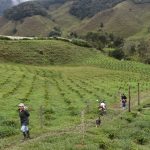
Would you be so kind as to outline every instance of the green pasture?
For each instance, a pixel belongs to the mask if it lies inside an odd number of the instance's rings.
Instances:
[[[138,73],[113,70],[103,69],[99,67],[81,66],[52,66],[42,67],[21,65],[1,64],[0,67],[0,73],[1,77],[0,82],[0,101],[1,119],[0,124],[1,132],[0,130],[1,140],[1,148],[7,146],[11,140],[19,139],[21,137],[19,129],[20,127],[19,120],[17,112],[17,107],[18,103],[23,102],[27,105],[29,110],[31,114],[30,121],[30,125],[32,136],[37,136],[42,134],[46,132],[59,131],[64,129],[71,128],[81,123],[81,111],[84,110],[86,115],[84,116],[86,120],[95,120],[98,116],[97,108],[98,104],[97,99],[103,100],[104,99],[109,107],[115,103],[117,106],[117,108],[120,108],[120,94],[124,93],[128,96],[128,85],[131,84],[131,96],[135,97],[137,93],[137,83],[140,82],[141,92],[148,92],[150,89],[150,80],[148,74],[144,74]],[[58,137],[57,136],[49,139],[51,144],[52,149],[65,149],[64,144],[65,144],[68,150],[73,144],[77,144],[77,148],[84,145],[78,145],[78,143],[82,137],[82,129],[79,129],[80,134],[71,132],[64,137],[65,135]],[[93,142],[89,143],[88,139],[92,137],[85,137],[85,141],[88,142],[86,145],[89,149],[93,147],[95,150],[99,143],[93,145]],[[35,142],[30,148],[30,144],[28,149],[43,149],[41,144]],[[50,144],[46,145],[48,138],[44,139],[44,149],[48,149]],[[111,116],[115,115],[113,109]],[[96,141],[102,137],[97,137]],[[93,135],[87,135],[90,136],[95,136]],[[91,126],[95,126],[94,124]],[[55,141],[53,144],[53,140]],[[69,143],[67,145],[65,143]]]
[[[149,110],[147,104],[149,104],[150,90],[150,66],[139,63],[126,61],[119,61],[108,57],[99,52],[94,49],[80,47],[64,41],[48,40],[40,40],[28,41],[24,40],[22,41],[0,41],[0,122],[0,149],[12,149],[46,150],[50,149],[55,150],[72,150],[84,149],[88,150],[107,149],[131,149],[148,150],[149,144]],[[30,127],[32,139],[23,143],[19,142],[22,137],[17,109],[17,105],[22,102],[27,105],[30,112]],[[102,124],[100,128],[95,128],[95,120],[98,116],[98,104],[97,100],[105,100],[108,108],[107,115],[102,117]],[[120,108],[120,94],[124,93],[128,96],[128,89],[130,84],[131,90],[131,97],[132,113],[128,113]],[[140,84],[141,102],[141,107],[137,108],[137,87],[138,83]],[[56,65],[49,65],[51,64],[58,64]],[[142,138],[138,135],[142,135]]]

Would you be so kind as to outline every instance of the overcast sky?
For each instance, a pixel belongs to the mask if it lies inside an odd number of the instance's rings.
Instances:
[[[14,6],[15,5],[16,5],[20,3],[21,2],[30,1],[28,0],[11,0]]]

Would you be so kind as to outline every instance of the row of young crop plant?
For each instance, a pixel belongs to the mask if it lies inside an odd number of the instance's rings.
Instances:
[[[64,92],[63,92],[65,84],[68,89],[65,95],[69,95],[68,92],[68,90],[71,90],[70,93],[76,93],[78,95],[77,97],[82,100],[82,99],[86,99],[89,97],[86,95],[90,95],[90,97],[95,98],[100,97],[101,94],[106,95],[109,97],[113,97],[114,95],[114,93],[119,92],[116,90],[122,90],[122,92],[126,91],[127,93],[128,89],[128,84],[125,78],[124,76],[121,82],[119,84],[115,79],[114,82],[109,82],[108,84],[108,81],[106,82],[100,79],[99,79],[98,83],[99,87],[97,91],[98,94],[96,94],[94,86],[97,84],[97,79],[95,82],[88,86],[87,85],[85,86],[82,84],[85,79],[81,82],[81,78],[79,81],[77,81],[73,78],[74,79],[69,78],[66,80],[62,79],[59,81],[55,79],[54,80],[57,87],[60,93],[64,96]],[[136,83],[137,85],[136,80],[137,82],[136,78],[135,81],[130,85],[132,85],[133,93],[136,93],[137,90]],[[63,85],[62,90],[58,84],[60,84],[62,82]],[[145,90],[143,84],[141,84],[141,87],[143,91]],[[119,85],[122,85],[118,88],[114,87],[117,85],[118,87],[118,83]],[[147,90],[149,85],[147,82]],[[113,83],[117,82],[117,84],[115,84]],[[92,79],[88,80],[91,81],[92,81]],[[112,90],[113,89],[115,90]]]
[[[98,87],[95,88],[94,86],[96,85],[95,81],[90,85],[89,86],[87,82],[86,85],[84,85],[85,81],[83,80],[78,80],[79,84],[77,84],[77,82],[73,79],[69,79],[69,81],[72,85],[72,86],[68,84],[68,81],[67,83],[68,89],[72,91],[73,93],[73,91],[81,98],[85,98],[84,95],[86,94],[81,94],[81,90],[82,92],[87,94],[92,95],[93,91],[95,91],[94,89],[96,89],[98,93],[100,90],[103,94],[104,93],[109,96],[112,95],[107,92],[105,93],[105,89],[106,90],[112,87],[113,86],[107,83],[102,83],[105,81],[99,82],[99,83]],[[125,80],[123,84],[123,82],[119,83],[118,84],[122,85],[119,87],[123,89],[126,91],[128,87],[128,85]],[[25,97],[26,98],[28,98],[30,94],[31,94],[33,89],[33,84],[35,83],[32,83],[32,84],[30,88]],[[142,89],[145,90],[143,89],[145,86],[148,91],[149,84],[146,82]],[[2,83],[0,83],[4,85],[5,83],[9,82],[9,78],[11,78],[11,75],[10,77],[6,79],[7,80]],[[20,79],[19,83],[16,84],[18,85],[14,85],[17,86],[19,88],[20,83],[21,85],[22,80]],[[13,87],[15,88],[8,92],[8,96],[9,94],[9,92],[12,93],[12,91],[15,92],[16,87]],[[36,77],[36,75],[34,75],[33,82],[34,82],[34,81]],[[132,89],[136,89],[136,85],[132,87],[134,88]],[[57,85],[57,81],[55,81],[56,86]],[[60,89],[59,89],[59,92],[63,91]],[[113,81],[112,84],[114,85]],[[93,89],[93,90],[92,92],[91,89]],[[92,81],[91,79],[90,83]],[[98,95],[95,96],[98,97]],[[143,85],[142,83],[141,85]],[[59,86],[57,87],[59,88]],[[97,80],[96,81],[97,83]],[[115,83],[115,80],[114,81]]]
[[[35,128],[35,123],[39,123],[38,112],[41,106],[43,106],[42,114],[44,117],[44,125],[50,128],[51,123],[54,123],[56,119],[61,117],[62,115],[75,116],[79,115],[82,109],[90,104],[91,104],[92,109],[95,109],[97,104],[96,101],[97,98],[105,99],[109,102],[111,99],[114,103],[114,99],[119,101],[121,91],[122,92],[128,93],[128,83],[130,83],[134,94],[138,93],[137,92],[137,88],[136,84],[139,79],[138,74],[132,77],[132,74],[125,73],[129,76],[122,76],[121,78],[118,74],[114,75],[105,74],[99,77],[98,74],[95,76],[90,73],[84,77],[84,71],[79,73],[78,75],[69,75],[62,71],[55,69],[41,69],[36,67],[32,69],[29,67],[14,67],[10,65],[6,66],[2,70],[1,74],[5,73],[5,70],[8,71],[7,77],[3,77],[6,83],[1,87],[2,93],[7,94],[7,95],[2,97],[0,101],[4,100],[3,104],[7,104],[12,98],[13,106],[20,102],[24,102],[32,108],[31,110],[33,121],[32,127]],[[140,84],[143,91],[150,89],[150,83],[148,80],[146,83],[147,75],[143,75],[144,78],[140,77],[141,82]],[[2,89],[7,86],[12,86],[8,89]],[[73,73],[77,71],[73,67],[72,71]],[[2,78],[0,83],[3,83]]]
[[[25,77],[25,75],[23,74],[18,81],[14,83],[14,87],[6,93],[2,95],[2,98],[6,98],[10,95],[15,95],[15,94],[20,87],[22,82],[23,82],[23,81]]]
[[[124,93],[128,93],[128,89],[129,83],[132,89],[132,93],[134,96],[137,92],[137,87],[138,89],[137,84],[138,84],[137,80],[131,82],[127,82],[129,81],[125,79],[125,78],[118,81],[119,80],[112,80],[105,82],[107,81],[96,78],[95,82],[93,79],[85,79],[85,81],[82,79],[78,79],[78,82],[77,79],[74,81],[79,88],[86,90],[86,89],[90,89],[91,91],[91,93],[98,93],[96,92],[102,93],[101,97],[100,95],[101,99],[103,94],[105,95],[109,95],[107,96],[110,97],[117,99],[117,98],[120,99],[120,94],[126,92]],[[142,92],[149,89],[150,88],[149,83],[150,82],[146,82],[142,81],[144,82],[140,83],[141,92]],[[109,79],[108,77],[107,80]],[[95,86],[96,84],[96,88]],[[87,92],[88,94],[88,91]]]
[[[57,88],[60,94],[60,99],[64,102],[62,102],[64,106],[70,115],[77,115],[78,113],[78,109],[76,109],[76,102],[75,104],[76,99],[81,99],[82,96],[78,90],[74,89],[75,88],[71,85],[67,83],[69,82],[64,78],[61,75],[58,80],[58,78],[56,79],[53,78],[53,82],[54,81]],[[77,102],[80,103],[80,101]],[[82,103],[81,104],[82,106]]]
[[[17,134],[18,134],[18,129],[17,131],[18,125],[18,124],[16,120],[11,118],[13,117],[9,115],[15,112],[17,108],[18,107],[13,107],[17,105],[12,102],[12,98],[17,92],[21,87],[22,82],[25,80],[25,76],[24,73],[19,71],[18,67],[16,67],[8,65],[0,65],[0,91],[1,95],[0,100],[1,106],[0,104],[1,109],[0,120],[0,139],[6,137],[11,136]],[[10,96],[10,100],[9,98]]]
[[[64,95],[62,94],[64,90],[64,85],[61,84],[61,76],[60,74],[55,72],[56,71],[44,71],[42,76],[44,79],[44,92],[45,90],[44,96],[44,100],[42,106],[42,112],[41,116],[43,115],[42,121],[43,119],[43,125],[41,126],[47,125],[45,126],[49,126],[49,122],[53,121],[54,120],[55,122],[55,116],[58,115],[62,115],[63,113],[63,109],[67,111],[67,110],[70,111],[69,109],[69,105],[65,103],[66,98],[65,95],[66,94],[67,96],[68,92],[66,90]]]
[[[149,65],[145,65],[140,63],[128,61],[120,60],[121,61],[117,60],[116,60],[112,58],[112,59],[102,55],[96,55],[95,57],[87,58],[89,59],[84,62],[82,62],[90,65],[91,63],[91,65],[95,64],[100,67],[108,69],[117,70],[122,70],[131,72],[135,72],[143,74],[143,73],[146,74],[150,74],[150,69]]]

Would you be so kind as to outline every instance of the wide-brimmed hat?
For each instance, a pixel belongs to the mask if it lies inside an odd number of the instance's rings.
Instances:
[[[22,103],[21,103],[17,106],[21,107],[25,107],[26,106]]]

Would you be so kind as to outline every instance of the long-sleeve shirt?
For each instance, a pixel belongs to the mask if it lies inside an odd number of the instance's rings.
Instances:
[[[26,110],[24,110],[20,111],[19,109],[19,114],[21,125],[28,125],[29,123],[29,117],[30,115],[28,111]]]

